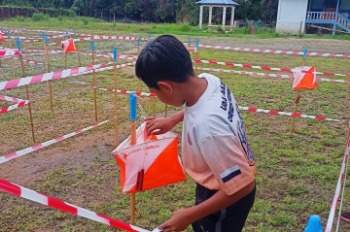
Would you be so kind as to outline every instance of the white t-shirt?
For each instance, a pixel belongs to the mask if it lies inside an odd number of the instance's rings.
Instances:
[[[204,73],[198,76],[206,79],[208,83],[207,89],[199,99],[193,106],[185,108],[182,141],[182,152],[184,168],[189,175],[199,184],[209,189],[216,190],[222,189],[227,195],[231,195],[251,183],[254,179],[255,167],[253,154],[249,146],[245,133],[245,128],[236,102],[231,92],[221,80],[213,75]]]

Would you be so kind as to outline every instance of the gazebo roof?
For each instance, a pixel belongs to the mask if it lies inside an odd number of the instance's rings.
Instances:
[[[239,5],[239,4],[231,0],[201,0],[197,2],[196,3],[196,4],[203,5],[228,5],[235,6]]]

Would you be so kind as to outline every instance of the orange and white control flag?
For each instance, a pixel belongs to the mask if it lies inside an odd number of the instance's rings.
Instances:
[[[130,136],[112,152],[120,167],[120,179],[121,189],[123,193],[133,193],[175,183],[185,180],[185,174],[178,155],[178,135],[171,132],[168,132],[162,135],[153,135],[148,137],[145,131],[145,123],[136,129],[137,137],[136,145],[131,145],[131,138]]]
[[[309,67],[311,66],[305,66],[301,67],[298,67],[293,69],[294,78],[293,85],[293,90],[309,90],[316,89],[318,88],[317,81],[316,70],[315,66]]]
[[[69,40],[65,40],[61,42],[63,51],[64,51],[64,55],[65,54],[72,52],[77,51],[77,49],[74,43],[74,40],[72,39],[67,39]]]

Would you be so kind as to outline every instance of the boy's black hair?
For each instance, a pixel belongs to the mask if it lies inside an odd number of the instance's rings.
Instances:
[[[144,82],[150,88],[159,88],[156,82],[166,80],[181,83],[186,82],[190,75],[194,75],[193,65],[190,54],[184,45],[176,37],[169,35],[162,35],[147,44],[138,57],[135,70],[136,76]]]

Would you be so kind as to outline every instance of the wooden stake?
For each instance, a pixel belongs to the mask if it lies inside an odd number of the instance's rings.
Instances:
[[[349,99],[350,87],[350,74],[349,72],[348,77],[347,89],[346,96],[346,102],[345,103],[346,109],[348,112],[348,103]]]
[[[114,63],[114,73],[113,78],[114,76],[114,109],[115,127],[115,143],[116,147],[117,147],[119,143],[118,130],[118,109],[117,92],[117,74],[116,63]]]
[[[15,74],[14,61],[14,57],[11,58],[11,64],[12,76],[13,80],[15,78]]]
[[[78,52],[78,55],[79,67],[81,67],[81,58],[79,48],[77,43],[76,47]]]
[[[97,94],[96,77],[96,73],[94,68],[93,73],[93,86],[94,102],[95,118],[96,123],[98,120],[97,103]],[[92,65],[96,64],[95,63],[95,53],[93,50],[92,55]]]
[[[31,129],[32,135],[32,139],[34,145],[36,142],[34,130],[34,125],[33,121],[32,112],[31,104],[28,88],[27,84],[25,87],[26,95],[27,100],[30,101],[28,105],[29,114],[30,118]]]
[[[53,102],[52,85],[51,80],[48,80],[47,83],[47,92],[49,93],[50,99],[50,109],[53,114],[54,112],[53,106]],[[50,72],[50,61],[48,47],[46,44],[44,47],[45,56],[46,58],[47,68],[47,72]]]
[[[296,99],[294,105],[294,109],[293,113],[295,114],[297,112],[299,100],[300,100],[300,91],[298,90]],[[291,127],[290,136],[292,136],[294,131],[295,117],[292,117],[292,122]]]
[[[135,223],[135,217],[136,199],[136,195],[135,193],[131,193],[130,198],[130,223],[134,225]],[[136,121],[131,121],[131,145],[135,145],[136,143]]]

